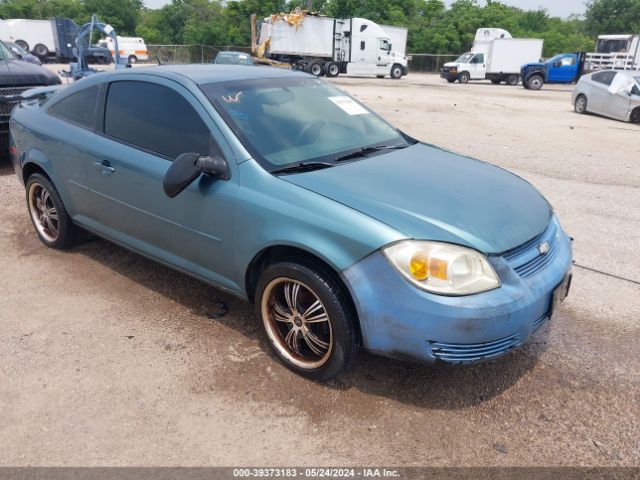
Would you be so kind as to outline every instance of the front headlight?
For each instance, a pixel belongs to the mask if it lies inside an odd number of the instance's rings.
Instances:
[[[500,287],[500,280],[484,255],[472,249],[451,244],[429,241],[406,240],[389,246],[383,249],[385,255],[399,272],[414,285],[431,293],[455,296],[469,295]]]

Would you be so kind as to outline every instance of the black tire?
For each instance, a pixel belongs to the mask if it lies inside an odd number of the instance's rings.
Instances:
[[[588,104],[588,102],[587,97],[583,94],[579,94],[576,98],[574,105],[574,109],[576,113],[581,114],[585,114],[589,111],[587,110]]]
[[[391,68],[390,73],[390,77],[393,79],[400,79],[403,75],[404,70],[403,70],[402,66],[398,64],[394,64]]]
[[[40,240],[48,247],[56,249],[65,249],[75,245],[79,236],[77,227],[73,223],[67,212],[57,191],[51,182],[44,176],[38,173],[30,175],[26,183],[26,196],[27,206],[32,223]],[[49,208],[49,214],[46,215],[49,221],[42,220],[43,217],[38,215],[43,211],[38,210],[36,197],[44,190],[48,195],[47,199],[44,203]],[[57,218],[54,219],[51,213],[52,208]],[[56,224],[57,232],[52,227],[54,222]]]
[[[464,84],[468,83],[470,79],[470,74],[467,72],[463,72],[459,74],[457,80],[458,78],[459,83]]]
[[[324,67],[324,71],[326,76],[329,78],[333,78],[338,76],[340,72],[340,67],[338,63],[336,62],[327,62]]]
[[[447,82],[449,83],[453,83],[457,80],[454,78],[447,78]]]
[[[30,52],[30,49],[28,43],[23,40],[19,40],[21,39],[17,40],[14,43],[23,49],[28,52]]]
[[[543,87],[544,83],[544,79],[542,76],[538,75],[534,75],[525,82],[522,83],[526,85],[526,88],[533,90],[539,90]]]
[[[137,57],[134,55],[130,55],[128,58],[128,62],[129,64],[133,64],[137,63]]]
[[[312,380],[323,381],[336,377],[350,366],[357,356],[360,344],[356,326],[357,319],[347,293],[332,272],[310,262],[292,260],[268,266],[261,275],[256,289],[255,302],[256,315],[261,321],[268,341],[276,355],[283,364],[293,371]],[[314,343],[319,339],[325,345]],[[315,304],[317,309],[310,310]],[[325,316],[326,320],[317,319]]]
[[[323,62],[322,62],[315,60],[317,61],[313,61],[309,64],[307,68],[307,72],[317,77],[323,76],[324,72],[324,66]]]
[[[380,79],[384,79],[385,77],[385,75],[376,75],[376,78]]]
[[[45,45],[41,44],[36,44],[34,48],[34,54],[40,58],[40,59],[44,59],[45,58],[49,55],[49,51],[47,47]]]
[[[630,116],[630,122],[633,123],[640,124],[640,107],[632,111],[631,115]]]
[[[517,75],[509,75],[506,79],[507,86],[508,85],[513,86],[517,86],[519,82],[519,76]]]
[[[501,84],[501,80],[496,79],[492,79],[491,82],[492,84],[497,85]]]

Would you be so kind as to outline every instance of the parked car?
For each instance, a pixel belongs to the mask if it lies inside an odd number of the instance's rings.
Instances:
[[[223,65],[171,65],[103,73],[72,84],[43,102],[19,105],[12,116],[11,129],[16,148],[15,171],[26,187],[27,209],[40,240],[52,249],[74,245],[78,226],[250,301],[278,358],[290,369],[313,379],[330,379],[349,366],[361,347],[382,355],[427,362],[470,363],[501,356],[526,341],[553,313],[568,291],[571,278],[572,245],[548,202],[527,182],[501,168],[416,141],[331,84],[302,72]]]
[[[593,113],[628,122],[640,123],[640,71],[625,71],[608,70],[592,73],[581,77],[572,94],[572,102],[577,113]]]
[[[248,53],[232,51],[222,51],[217,54],[212,63],[217,64],[223,64],[246,65],[255,65],[252,56]]]
[[[31,54],[15,43],[9,42],[1,42],[2,47],[8,49],[14,54],[17,59],[30,63],[38,65],[42,65],[41,60],[36,56]],[[12,56],[6,52],[4,52],[7,57]]]
[[[57,74],[41,66],[20,60],[12,50],[0,42],[0,159],[7,159],[9,151],[9,123],[11,112],[16,103],[11,100],[14,96],[19,95],[28,90],[40,86],[47,86],[61,84],[60,79]]]
[[[92,64],[101,64],[108,65],[113,63],[113,56],[108,48],[96,45],[88,47],[85,51],[85,56],[87,63]]]

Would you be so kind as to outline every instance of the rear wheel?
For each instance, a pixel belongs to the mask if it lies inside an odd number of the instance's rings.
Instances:
[[[72,222],[55,187],[47,178],[40,174],[32,174],[27,181],[26,189],[27,204],[31,220],[42,243],[51,248],[60,249],[68,248],[76,242],[77,234],[77,228]]]
[[[581,94],[576,98],[574,108],[575,112],[579,114],[583,114],[587,113],[587,111],[588,101],[586,96],[582,94]]]
[[[324,69],[325,71],[325,75],[330,78],[336,77],[339,75],[340,71],[339,65],[335,62],[329,62],[327,64],[326,62]]]
[[[534,90],[540,90],[544,84],[544,79],[539,75],[535,75],[533,76],[527,80],[526,84],[529,89]]]
[[[640,107],[632,111],[630,118],[630,121],[633,123],[640,123]]]
[[[310,73],[315,76],[318,77],[322,76],[324,72],[324,66],[322,62],[317,61],[313,61],[309,64],[308,69],[308,73]]]
[[[470,76],[468,72],[463,72],[458,75],[458,81],[463,84],[465,84],[469,82],[470,78]]]
[[[511,86],[515,86],[518,85],[519,80],[519,76],[517,75],[509,75],[506,80],[506,83]]]
[[[128,62],[129,64],[133,64],[137,63],[137,57],[134,55],[130,55],[128,58]]]
[[[42,59],[46,58],[49,54],[49,50],[48,49],[45,45],[41,44],[37,44],[34,48],[34,51],[35,55]]]
[[[288,261],[269,266],[262,274],[258,283],[255,304],[257,316],[261,319],[269,342],[279,359],[290,369],[297,373],[314,380],[325,380],[335,377],[348,368],[355,358],[359,348],[359,344],[355,326],[356,319],[347,294],[333,275],[324,269],[307,262]]]
[[[23,40],[16,40],[15,43],[17,45],[23,49],[28,52],[30,52],[30,49],[28,43]]]

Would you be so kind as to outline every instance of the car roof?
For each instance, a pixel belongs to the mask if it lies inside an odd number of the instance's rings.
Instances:
[[[198,64],[190,64],[186,65],[163,65],[150,67],[132,68],[110,72],[106,75],[99,74],[101,79],[112,81],[125,78],[129,75],[142,74],[172,78],[181,77],[190,80],[198,85],[231,81],[293,77],[306,77],[310,74],[274,67],[254,67],[242,65]]]

